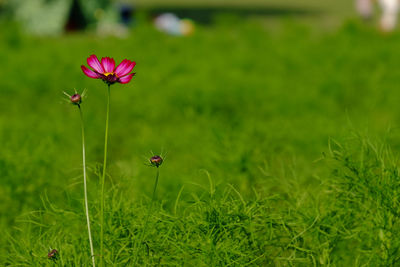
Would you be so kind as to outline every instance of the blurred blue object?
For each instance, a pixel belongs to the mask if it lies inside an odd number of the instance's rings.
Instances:
[[[134,7],[131,5],[125,4],[121,4],[119,10],[121,21],[124,25],[128,26],[132,24],[133,20]]]

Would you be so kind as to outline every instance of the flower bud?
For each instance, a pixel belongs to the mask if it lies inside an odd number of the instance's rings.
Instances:
[[[159,156],[157,155],[155,156],[154,156],[150,158],[150,162],[152,166],[158,167],[163,163],[163,159]]]
[[[58,254],[58,251],[55,249],[51,250],[48,254],[48,259],[56,259]]]
[[[70,97],[70,101],[74,104],[78,105],[81,104],[82,101],[81,96],[80,94],[75,94]]]

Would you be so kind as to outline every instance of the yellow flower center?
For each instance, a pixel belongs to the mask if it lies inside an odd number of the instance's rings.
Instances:
[[[112,72],[108,72],[110,73],[103,73],[103,75],[107,76],[115,74]]]

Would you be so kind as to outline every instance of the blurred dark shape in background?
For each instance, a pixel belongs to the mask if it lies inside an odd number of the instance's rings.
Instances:
[[[132,5],[126,4],[121,4],[119,10],[121,21],[124,25],[128,26],[132,25],[133,22],[134,8]]]
[[[67,22],[65,26],[65,30],[68,32],[69,31],[83,30],[87,25],[87,22],[84,15],[80,4],[78,0],[73,0],[72,6],[71,6]]]

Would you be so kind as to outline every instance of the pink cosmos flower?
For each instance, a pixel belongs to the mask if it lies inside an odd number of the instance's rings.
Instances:
[[[115,68],[115,62],[113,58],[108,57],[104,57],[99,61],[96,55],[91,55],[87,60],[88,65],[94,70],[88,68],[83,65],[81,67],[85,75],[91,78],[97,79],[101,79],[109,85],[113,84],[117,82],[123,84],[129,83],[135,74],[136,73],[130,73],[136,65],[136,62],[125,59]]]

